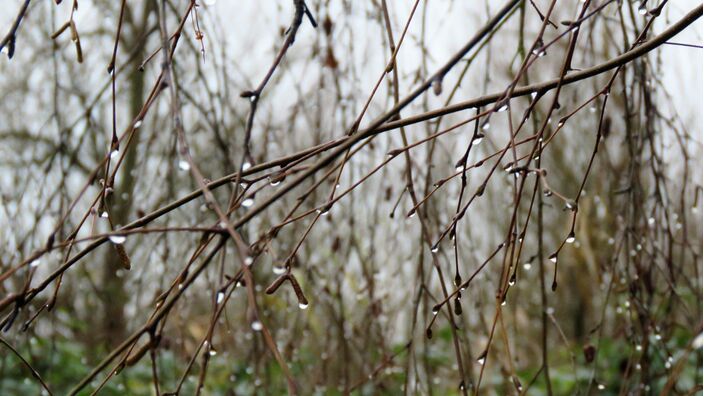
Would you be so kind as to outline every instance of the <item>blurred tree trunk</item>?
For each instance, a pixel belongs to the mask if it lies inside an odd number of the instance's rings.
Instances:
[[[108,347],[114,347],[127,337],[127,323],[125,318],[124,305],[129,298],[125,288],[125,277],[119,277],[115,274],[123,267],[122,261],[115,248],[111,248],[105,251],[105,257],[102,275],[101,303],[103,307],[100,323],[100,338],[99,343]],[[127,77],[117,88],[126,88],[129,108],[129,121],[133,120],[138,114],[143,104],[145,85],[145,74],[138,71],[138,67],[146,55],[144,44],[146,31],[147,17],[151,9],[152,2],[145,2],[143,11],[135,16],[128,3],[126,6],[119,50],[123,53],[137,50],[136,55],[126,69]],[[140,143],[140,134],[138,129],[126,155],[114,188],[114,193],[109,196],[108,203],[113,224],[118,225],[125,225],[129,220],[129,216],[132,211],[132,197],[136,179],[132,172],[135,168],[137,149]],[[118,122],[118,133],[126,127],[124,121],[121,126]],[[129,245],[125,244],[126,251],[129,255]]]

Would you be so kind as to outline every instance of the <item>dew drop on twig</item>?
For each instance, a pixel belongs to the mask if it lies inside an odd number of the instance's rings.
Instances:
[[[571,244],[575,242],[575,234],[572,230],[568,236],[565,241],[566,243]]]
[[[273,265],[272,271],[274,274],[279,275],[283,274],[286,270],[284,266],[280,266],[276,265],[274,267]]]
[[[474,138],[472,141],[472,145],[476,145],[480,144],[483,140],[485,136],[483,133],[478,133]]]
[[[485,363],[487,354],[487,353],[486,349],[485,351],[481,353],[479,357],[478,356],[477,360],[476,360],[479,365],[483,365]]]
[[[108,237],[110,241],[115,244],[122,244],[126,241],[126,237],[122,235],[112,235]]]

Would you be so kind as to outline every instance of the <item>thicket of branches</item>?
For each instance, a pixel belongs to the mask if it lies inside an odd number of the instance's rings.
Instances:
[[[680,38],[701,25],[702,5],[662,0],[429,2],[300,0],[231,5],[197,0],[24,2],[4,6],[0,69],[0,393],[93,394],[594,394],[695,394],[702,390],[701,116],[682,99],[701,97],[701,45]],[[673,76],[673,56],[693,59],[694,76]],[[672,88],[675,77],[683,81],[686,92]]]

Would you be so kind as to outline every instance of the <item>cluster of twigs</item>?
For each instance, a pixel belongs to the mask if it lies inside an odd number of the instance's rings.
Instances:
[[[404,393],[433,393],[436,376],[464,395],[489,388],[505,394],[524,394],[540,385],[551,395],[555,365],[572,367],[574,390],[585,394],[610,386],[623,395],[657,385],[664,394],[697,390],[678,388],[678,379],[701,342],[691,337],[685,346],[676,346],[675,335],[688,322],[691,335],[701,334],[701,229],[697,215],[701,186],[691,186],[692,164],[701,164],[701,147],[676,110],[662,105],[673,102],[659,74],[659,50],[703,15],[700,5],[658,31],[655,24],[667,12],[670,2],[583,1],[576,4],[508,0],[451,48],[459,48],[433,71],[425,31],[429,4],[415,0],[398,26],[390,3],[373,1],[374,20],[381,34],[384,63],[371,69],[373,84],[345,97],[345,73],[355,72],[338,44],[343,33],[355,36],[356,28],[330,16],[328,3],[294,0],[291,21],[255,88],[230,96],[230,81],[212,92],[204,68],[218,66],[217,34],[207,32],[198,0],[146,2],[141,12],[127,0],[119,1],[107,68],[109,79],[94,97],[81,97],[78,121],[71,123],[61,113],[58,52],[65,31],[69,29],[79,64],[98,59],[81,45],[73,0],[69,18],[51,33],[55,85],[51,120],[59,132],[58,143],[33,141],[53,147],[42,165],[46,183],[61,179],[55,192],[29,192],[38,203],[30,232],[16,237],[0,263],[0,327],[4,332],[40,334],[57,306],[73,306],[78,318],[101,306],[105,313],[96,341],[109,349],[69,391],[98,393],[125,370],[149,360],[155,394],[179,394],[190,377],[196,375],[198,393],[206,386],[211,361],[228,349],[232,358],[259,366],[275,360],[284,379],[254,385],[273,391],[285,381],[289,394],[309,394],[317,386],[331,386],[346,394],[373,384],[386,390],[396,369],[402,372]],[[312,45],[321,73],[318,92],[302,94],[284,125],[289,136],[279,155],[269,155],[276,114],[284,109],[272,92],[300,69],[285,66]],[[517,48],[506,77],[487,66],[484,82],[501,80],[497,93],[466,89],[478,58],[492,62],[492,43],[503,35]],[[201,329],[180,342],[185,362],[176,384],[160,378],[160,356],[184,326],[195,320]],[[606,384],[603,340],[618,339],[630,348],[612,385]],[[32,8],[26,0],[0,47],[11,59],[26,50],[18,36]],[[314,99],[319,113],[327,100],[320,93],[328,84],[335,93],[332,130],[303,108]],[[51,385],[17,347],[0,340],[49,394]],[[304,344],[321,356],[303,372],[291,368]],[[279,303],[283,298],[309,313],[309,325],[287,323],[295,316]],[[617,55],[589,64],[607,43],[619,49]],[[408,65],[403,50],[418,44],[419,65]],[[453,361],[438,368],[431,363],[434,353],[451,354]],[[102,135],[93,128],[103,107],[109,115]],[[51,226],[36,227],[45,210],[51,211]],[[95,163],[87,157],[90,149],[83,139],[93,139]],[[70,290],[73,284],[89,284],[95,291]],[[101,302],[75,302],[94,292]],[[315,330],[326,341],[301,339]],[[586,377],[577,375],[577,361],[590,371]],[[304,77],[296,74],[295,90],[301,91]],[[235,109],[234,101],[247,101],[246,110]],[[195,75],[200,93],[188,79]],[[236,123],[224,114],[240,114]],[[168,154],[154,154],[157,144]],[[138,297],[126,291],[139,286]],[[262,62],[251,57],[236,62]],[[284,330],[294,335],[282,342]]]

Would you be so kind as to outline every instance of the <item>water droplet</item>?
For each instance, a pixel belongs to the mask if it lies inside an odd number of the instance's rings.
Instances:
[[[181,160],[178,162],[178,166],[180,170],[186,171],[190,170],[191,167],[189,163],[185,160]]]
[[[208,352],[210,356],[214,356],[217,355],[217,351],[216,349],[211,347],[211,348]]]
[[[542,57],[546,55],[546,51],[543,49],[542,48],[542,42],[539,42],[534,49],[533,48],[532,54],[537,56],[538,57]]]
[[[439,245],[435,244],[437,245],[432,246],[431,251],[433,253],[437,253],[439,250]]]
[[[249,169],[250,167],[251,169],[251,164],[248,162],[244,162],[242,166],[242,170],[245,171]]]
[[[277,275],[281,275],[281,274],[285,273],[286,269],[284,266],[279,266],[275,265],[272,269],[273,273]]]
[[[523,268],[526,270],[530,270],[532,266],[533,265],[529,262],[527,262],[523,264]]]
[[[253,257],[249,256],[247,256],[244,260],[245,265],[250,266],[252,265],[254,261]]]
[[[659,340],[658,341],[662,339],[662,336],[658,333],[659,334],[655,334],[655,340]]]
[[[603,390],[605,389],[605,385],[601,384],[598,384],[597,387],[599,390]]]
[[[535,99],[537,97],[538,93],[537,91],[532,91],[530,95],[532,99]]]
[[[408,212],[407,217],[410,218],[414,217],[416,214],[416,213],[415,209],[412,209],[412,210]]]
[[[263,325],[260,321],[256,320],[252,322],[251,325],[252,330],[256,331],[260,331],[263,329]]]
[[[300,303],[298,304],[299,308],[299,309],[304,310],[308,308],[309,304],[307,303]]]
[[[514,286],[516,282],[516,278],[515,274],[513,275],[512,275],[508,283],[510,286]]]
[[[279,180],[275,180],[270,177],[269,176],[270,185],[272,186],[276,186],[280,184],[282,182]]]
[[[242,202],[241,205],[246,208],[251,207],[254,203],[254,199],[250,197],[247,197],[249,198],[245,198]]]
[[[440,309],[440,305],[438,304],[439,305],[435,305],[432,309],[432,313],[433,315],[437,315],[439,313]]]
[[[126,237],[121,235],[112,235],[108,237],[110,241],[115,244],[122,244],[126,241]]]
[[[137,120],[134,124],[134,129],[140,128],[142,125],[143,121],[141,120]]]
[[[485,362],[486,361],[487,351],[485,351],[477,358],[477,362],[479,365],[483,365]]]
[[[322,216],[326,216],[329,212],[331,208],[331,205],[327,205],[323,207],[318,209],[317,208],[317,213],[318,213]]]
[[[480,144],[483,140],[485,136],[483,133],[478,133],[472,141],[472,145],[476,145]]]
[[[488,131],[490,128],[490,124],[487,118],[487,121],[485,121],[481,128],[484,131]]]
[[[204,2],[207,6],[211,6],[215,4],[216,2],[216,0],[204,0]]]
[[[636,350],[637,351],[642,351],[642,345],[638,344],[638,346],[637,344],[635,348]]]
[[[557,263],[558,256],[557,253],[553,253],[553,254],[549,256],[549,260],[553,263]]]
[[[571,244],[575,242],[575,234],[574,232],[570,232],[570,233],[566,239],[565,242],[569,244]]]
[[[648,11],[645,3],[643,3],[639,6],[638,11],[638,13],[643,16],[647,14]]]
[[[462,172],[464,170],[464,166],[457,166],[455,169],[456,172]]]
[[[36,267],[41,263],[40,259],[36,259],[30,262],[30,267]]]
[[[508,108],[508,104],[504,104],[498,108],[497,111],[498,112],[503,112],[507,110]]]
[[[218,292],[216,296],[216,303],[219,304],[224,300],[225,294],[222,292]]]
[[[119,151],[120,150],[116,149],[110,152],[110,159],[114,159],[118,157],[119,155]]]

